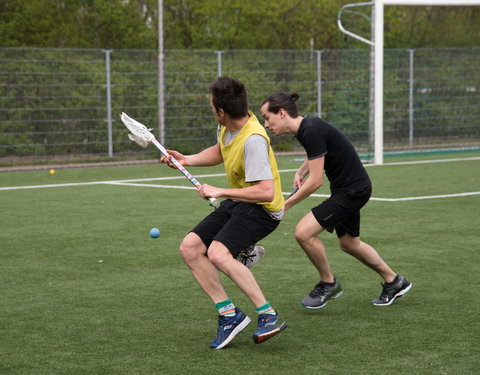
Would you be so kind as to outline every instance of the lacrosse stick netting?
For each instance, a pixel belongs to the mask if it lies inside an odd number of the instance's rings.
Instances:
[[[149,143],[153,143],[161,152],[164,156],[170,156],[170,160],[197,189],[200,189],[201,185],[194,176],[189,173],[175,158],[168,153],[164,146],[157,141],[154,136],[146,126],[131,118],[122,111],[121,120],[132,134],[128,134],[129,139],[133,141],[145,149]],[[219,201],[215,198],[209,198],[210,205],[216,208],[219,206]]]

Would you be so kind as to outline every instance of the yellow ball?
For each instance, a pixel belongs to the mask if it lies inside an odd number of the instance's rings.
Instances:
[[[51,175],[55,174],[55,170],[54,169],[50,169],[49,172]]]

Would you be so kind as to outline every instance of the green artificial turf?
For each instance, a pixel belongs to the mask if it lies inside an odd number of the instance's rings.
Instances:
[[[253,271],[267,298],[286,320],[288,327],[282,334],[256,346],[251,339],[256,319],[254,307],[228,278],[221,276],[230,297],[255,321],[224,350],[210,350],[209,345],[217,330],[216,309],[194,281],[178,252],[178,247],[185,234],[212,209],[192,190],[104,184],[86,185],[6,190],[0,191],[0,375],[63,374],[286,374],[373,375],[377,374],[462,375],[477,374],[479,369],[480,305],[476,290],[480,268],[479,225],[480,195],[392,202],[371,200],[362,211],[362,239],[374,246],[394,270],[405,275],[415,285],[408,294],[389,307],[373,307],[369,301],[381,293],[380,277],[338,248],[335,235],[325,233],[320,236],[326,245],[333,270],[344,286],[345,294],[319,311],[305,310],[298,303],[318,281],[318,275],[292,236],[296,223],[312,206],[324,199],[311,197],[290,210],[277,230],[261,242],[267,253]],[[480,160],[466,160],[425,164],[370,166],[368,170],[374,184],[374,197],[396,198],[480,191]],[[163,165],[59,170],[52,176],[47,171],[0,173],[0,187],[38,185],[169,177],[178,177],[178,173]],[[280,157],[279,169],[295,169],[300,163],[292,157]],[[189,182],[181,178],[140,183],[189,186]],[[220,167],[191,168],[194,175],[224,172]],[[197,178],[202,182],[225,186],[225,176]],[[293,172],[283,172],[284,192],[291,189]],[[159,227],[162,235],[157,239],[149,238],[149,229]],[[327,185],[317,192],[328,194]],[[402,160],[389,158],[386,163]]]

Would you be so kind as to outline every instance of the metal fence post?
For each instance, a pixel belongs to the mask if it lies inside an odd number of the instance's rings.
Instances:
[[[374,151],[375,147],[374,141],[375,135],[375,115],[374,111],[375,99],[375,90],[374,86],[375,74],[375,46],[370,44],[369,59],[370,57],[369,72],[369,121],[368,125],[369,149]],[[373,5],[371,11],[371,40],[373,44],[375,43],[375,32],[374,28],[375,10]]]
[[[111,79],[110,62],[110,58],[111,50],[104,50],[105,54],[106,72],[106,83],[107,117],[108,141],[108,156],[113,158],[113,147],[112,126],[112,117],[111,94]]]
[[[159,40],[158,61],[158,126],[160,143],[165,145],[165,135],[166,131],[165,120],[165,57],[164,45],[163,14],[163,0],[158,0],[158,38]]]
[[[413,146],[414,126],[414,107],[413,103],[414,87],[414,49],[409,49],[409,63],[410,61],[409,68],[409,146]]]
[[[214,52],[217,54],[217,76],[220,77],[222,76],[222,55],[224,51],[218,50]]]
[[[323,51],[321,50],[316,50],[317,58],[317,113],[318,117],[322,117],[322,79],[321,62],[321,58]]]

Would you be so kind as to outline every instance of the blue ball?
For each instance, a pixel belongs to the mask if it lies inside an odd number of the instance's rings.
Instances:
[[[150,231],[150,236],[153,238],[158,238],[160,235],[160,230],[157,228],[152,228]]]

